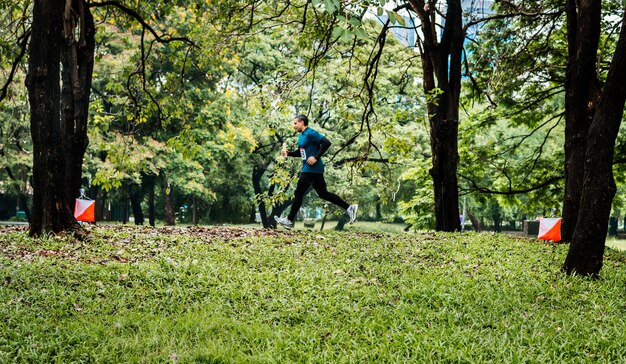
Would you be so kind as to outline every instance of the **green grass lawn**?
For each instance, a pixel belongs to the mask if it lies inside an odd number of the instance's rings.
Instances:
[[[555,363],[622,362],[626,356],[626,254],[607,248],[604,267],[598,280],[564,276],[560,270],[568,246],[495,234],[384,233],[311,231],[281,232],[236,228],[140,228],[117,226],[113,228],[92,228],[90,241],[83,243],[54,237],[33,241],[19,228],[0,229],[0,362],[155,362],[252,363],[293,362],[340,363],[404,362],[419,363],[461,362],[466,363],[505,362]]]

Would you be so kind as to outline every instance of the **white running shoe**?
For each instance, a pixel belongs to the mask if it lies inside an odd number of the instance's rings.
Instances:
[[[293,227],[293,222],[292,222],[287,218],[280,217],[278,216],[274,216],[275,221],[279,224],[288,229],[292,229]]]
[[[358,206],[357,204],[353,204],[348,207],[347,212],[349,216],[350,220],[349,223],[352,224],[355,222],[358,208]]]

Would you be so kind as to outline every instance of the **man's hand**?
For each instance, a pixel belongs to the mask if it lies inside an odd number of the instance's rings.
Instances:
[[[288,152],[287,149],[282,149],[281,151],[281,155],[282,157],[286,157],[288,156]]]
[[[312,156],[307,159],[307,164],[310,165],[314,165],[317,161],[317,159],[313,156]]]

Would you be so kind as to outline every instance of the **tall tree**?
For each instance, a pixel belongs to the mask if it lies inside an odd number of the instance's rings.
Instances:
[[[44,232],[83,231],[72,216],[73,200],[81,183],[82,163],[87,144],[87,121],[92,78],[95,41],[95,29],[90,7],[114,7],[138,22],[142,29],[142,54],[146,54],[144,40],[148,31],[157,42],[167,43],[178,40],[189,41],[185,38],[161,36],[148,24],[138,12],[116,1],[94,3],[83,0],[64,0],[44,1],[33,1],[32,30],[29,49],[29,68],[26,82],[29,90],[29,100],[31,108],[31,131],[33,142],[33,209],[30,228],[30,235],[38,235]],[[167,3],[162,9],[168,9]]]
[[[71,41],[71,35],[64,33],[64,18],[66,3],[61,0],[49,1],[35,0],[33,9],[32,32],[29,51],[29,65],[26,83],[29,90],[29,97],[31,112],[31,133],[33,141],[33,209],[30,224],[30,235],[38,235],[45,231],[58,232],[69,230],[79,231],[80,227],[74,218],[67,202],[65,184],[67,175],[66,166],[67,156],[70,151],[65,141],[66,131],[62,128],[61,111],[61,49],[67,49],[65,41]],[[72,2],[68,1],[71,13]]]
[[[584,167],[584,172],[576,225],[568,253],[563,268],[567,273],[594,276],[598,275],[602,267],[607,228],[611,205],[616,189],[612,166],[616,139],[624,112],[624,106],[626,102],[626,9],[622,15],[620,36],[614,51],[608,75],[605,82],[596,99],[583,105],[583,109],[574,109],[581,114],[576,115],[577,122],[586,125],[591,114],[591,119],[588,132],[584,135],[585,149],[584,157],[575,160],[576,164]],[[588,2],[577,2],[570,0],[568,4],[568,39],[576,44],[570,44],[570,50],[580,54],[585,47],[596,49],[599,40],[596,35],[600,28],[601,14],[600,1]],[[595,61],[596,53],[586,53],[593,61],[572,57],[568,76],[573,79],[567,81],[575,85],[576,77],[583,77],[592,79],[591,87],[598,83],[595,68],[586,64]],[[588,100],[589,91],[573,86],[567,96],[577,100]]]
[[[422,61],[423,85],[425,94],[430,96],[427,106],[430,126],[432,161],[431,173],[434,188],[436,229],[440,231],[460,231],[457,168],[459,160],[458,151],[459,101],[461,89],[462,56],[465,37],[460,0],[447,0],[446,5],[445,25],[439,41],[439,29],[435,21],[437,10],[433,1],[427,3],[423,0],[410,0],[408,3],[418,16],[422,26],[423,36],[418,43]]]
[[[562,240],[568,242],[572,240],[578,219],[585,171],[584,163],[588,140],[588,132],[598,105],[602,91],[596,68],[597,53],[600,39],[601,1],[583,1],[578,3],[573,0],[568,0],[566,9],[567,19],[568,60],[565,86],[566,90],[565,101],[566,119],[565,138],[565,188],[563,202]]]

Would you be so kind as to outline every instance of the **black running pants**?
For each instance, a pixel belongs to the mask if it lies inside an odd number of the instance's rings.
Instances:
[[[323,173],[301,173],[295,192],[294,202],[292,204],[288,219],[293,222],[302,204],[304,197],[311,185],[319,197],[336,205],[346,210],[350,206],[345,201],[335,194],[328,191],[326,185],[324,178]]]

